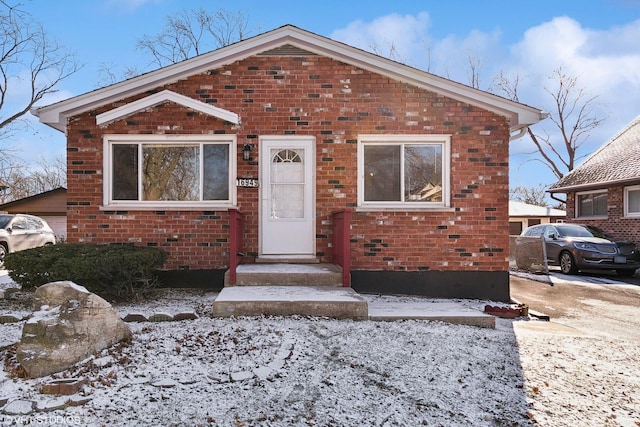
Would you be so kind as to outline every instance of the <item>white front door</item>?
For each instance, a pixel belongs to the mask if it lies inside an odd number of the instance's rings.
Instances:
[[[260,244],[262,256],[273,257],[314,257],[315,253],[315,141],[313,137],[273,137],[260,137],[261,191],[261,219]]]

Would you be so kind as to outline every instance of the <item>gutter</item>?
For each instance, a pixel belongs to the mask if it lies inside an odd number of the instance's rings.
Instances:
[[[509,140],[509,142],[522,138],[527,132],[529,128],[530,127],[526,126],[521,128],[520,128],[518,133],[514,135],[510,135]]]

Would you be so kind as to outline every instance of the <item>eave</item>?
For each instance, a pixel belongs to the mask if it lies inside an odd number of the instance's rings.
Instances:
[[[103,105],[119,101],[144,92],[150,91],[193,75],[201,74],[283,45],[289,45],[379,74],[495,113],[508,118],[511,132],[517,132],[546,118],[547,114],[538,109],[425,72],[362,50],[298,28],[290,25],[279,28],[173,65],[126,80],[122,82],[47,106],[35,107],[30,111],[44,123],[65,133],[68,118],[96,109]]]
[[[640,183],[640,177],[636,177],[634,178],[630,178],[618,180],[607,181],[588,183],[562,187],[548,189],[545,191],[552,194],[557,193],[568,193],[604,189],[614,186],[619,186],[632,184],[636,184]]]

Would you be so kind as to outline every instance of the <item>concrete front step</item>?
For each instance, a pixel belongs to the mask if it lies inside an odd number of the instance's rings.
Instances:
[[[242,287],[224,287],[213,303],[212,316],[217,317],[262,316],[289,316],[293,315],[379,321],[416,320],[438,321],[456,324],[489,328],[495,328],[495,317],[480,311],[469,308],[457,301],[439,300],[435,301],[427,299],[406,301],[401,298],[374,296],[363,297],[350,288],[294,286],[244,286]]]
[[[213,304],[212,316],[217,317],[260,316],[290,316],[294,315],[364,320],[368,319],[368,303],[352,289],[347,287],[307,286],[232,286],[223,288]]]
[[[236,274],[236,281],[235,286],[329,286],[331,287],[342,286],[342,271],[340,267],[333,264],[322,263],[316,264],[282,263],[261,263],[259,264],[242,264],[237,267]],[[229,271],[226,271],[224,280],[225,286],[229,286]]]

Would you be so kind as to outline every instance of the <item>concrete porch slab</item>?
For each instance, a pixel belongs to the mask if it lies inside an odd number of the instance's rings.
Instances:
[[[377,301],[368,303],[369,320],[385,321],[408,320],[423,320],[440,321],[449,323],[490,328],[495,328],[495,317],[491,315],[466,307],[459,303],[452,301],[447,301],[401,302]]]
[[[351,288],[300,286],[240,286],[223,288],[213,304],[213,317],[219,317],[271,315],[276,316],[299,315],[379,321],[414,320],[428,320],[490,328],[495,328],[495,317],[474,309],[469,308],[458,302],[452,301],[382,301],[375,299],[369,302],[366,296],[360,295]]]

